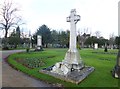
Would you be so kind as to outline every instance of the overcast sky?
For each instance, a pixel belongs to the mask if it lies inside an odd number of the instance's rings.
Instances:
[[[113,35],[117,35],[118,31],[118,1],[120,0],[11,0],[15,3],[18,4],[18,5],[21,10],[19,14],[23,17],[23,19],[26,24],[24,25],[24,29],[29,30],[33,33],[35,32],[37,28],[43,24],[46,24],[49,28],[57,30],[66,30],[70,28],[70,23],[66,22],[66,16],[67,18],[70,14],[71,9],[73,9],[75,8],[77,12],[77,14],[81,16],[81,20],[77,23],[77,31],[82,32],[86,29],[88,28],[88,33],[92,33],[93,36],[96,31],[100,31],[102,36],[106,37],[104,38],[109,38],[109,35],[113,33],[115,34]]]

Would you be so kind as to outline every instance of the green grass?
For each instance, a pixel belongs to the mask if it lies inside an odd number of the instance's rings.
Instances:
[[[8,58],[8,62],[17,69],[31,76],[35,76],[34,77],[47,82],[50,83],[59,83],[66,87],[118,87],[118,79],[114,79],[112,76],[110,71],[112,70],[116,62],[116,54],[104,54],[100,53],[105,51],[101,49],[97,50],[89,49],[85,49],[79,50],[80,52],[81,57],[85,64],[89,66],[93,66],[95,69],[96,70],[92,73],[84,80],[79,84],[78,85],[71,83],[60,80],[48,75],[40,73],[39,71],[40,69],[48,67],[53,65],[57,62],[59,62],[63,60],[67,49],[44,49],[46,50],[41,52],[37,52],[23,53],[13,54]],[[42,60],[45,64],[39,67],[31,69],[27,67],[16,61],[18,59],[27,59],[25,58],[30,59],[34,59],[41,58]],[[117,53],[117,50],[109,50],[109,52],[113,52]],[[94,52],[98,52],[99,53],[94,53]]]

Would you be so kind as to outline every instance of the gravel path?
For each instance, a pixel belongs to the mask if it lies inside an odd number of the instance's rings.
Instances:
[[[9,66],[5,61],[4,59],[9,55],[13,53],[20,52],[24,50],[13,50],[11,51],[5,51],[1,52],[0,50],[0,55],[2,52],[2,61],[0,61],[0,65],[2,65],[2,72],[1,70],[2,74],[2,87],[53,87],[49,84],[47,84],[39,80],[32,78],[25,74],[21,72],[17,71]]]

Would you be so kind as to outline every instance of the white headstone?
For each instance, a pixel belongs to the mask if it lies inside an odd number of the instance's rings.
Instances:
[[[98,49],[98,43],[95,43],[94,45],[94,49]]]
[[[39,35],[37,35],[37,46],[39,50],[42,45],[42,37]]]
[[[23,45],[24,49],[26,46],[25,42]]]
[[[30,48],[32,48],[32,43],[30,43]]]

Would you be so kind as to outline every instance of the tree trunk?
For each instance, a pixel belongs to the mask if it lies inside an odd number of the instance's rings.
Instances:
[[[3,49],[8,50],[9,49],[7,45],[8,44],[7,33],[8,35],[8,30],[9,29],[5,28],[5,42],[3,46]]]
[[[8,30],[9,29],[5,29],[5,38],[7,38]]]

